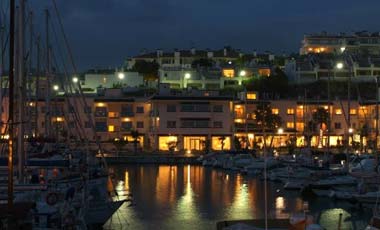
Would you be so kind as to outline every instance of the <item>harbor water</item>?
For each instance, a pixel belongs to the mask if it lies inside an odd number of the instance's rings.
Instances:
[[[224,220],[232,220],[261,218],[265,217],[264,181],[259,178],[244,176],[237,173],[199,166],[181,165],[174,166],[166,165],[121,165],[110,168],[115,172],[116,189],[120,200],[131,195],[133,202],[124,204],[120,208],[104,226],[105,229],[179,229],[183,230],[190,229],[216,229],[216,222]],[[297,191],[283,191],[281,183],[268,182],[268,200],[268,218],[287,218],[292,213],[305,211],[314,217],[314,220],[327,229],[337,229],[341,214],[341,229],[364,229],[372,215],[372,207],[362,207],[357,204],[325,198],[315,198],[305,202]]]

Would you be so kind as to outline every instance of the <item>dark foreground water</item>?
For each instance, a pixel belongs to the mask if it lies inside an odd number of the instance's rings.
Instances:
[[[264,218],[264,182],[258,178],[243,176],[239,174],[200,166],[190,166],[144,165],[140,166],[132,165],[113,167],[117,178],[117,189],[121,198],[125,198],[123,194],[131,193],[133,195],[134,205],[124,204],[103,227],[107,229],[176,229],[183,230],[192,229],[216,229],[216,222],[223,220]],[[309,213],[313,215],[317,222],[327,229],[337,229],[339,214],[343,213],[342,229],[364,229],[371,216],[371,208],[361,208],[357,205],[346,202],[337,202],[327,199],[316,199],[308,202]],[[305,204],[297,192],[284,191],[281,184],[268,182],[268,196],[269,218],[286,218],[290,213],[303,210]]]

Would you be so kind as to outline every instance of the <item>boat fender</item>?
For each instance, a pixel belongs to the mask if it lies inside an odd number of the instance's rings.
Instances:
[[[55,205],[58,201],[58,194],[54,192],[50,193],[46,196],[46,203],[51,206]]]

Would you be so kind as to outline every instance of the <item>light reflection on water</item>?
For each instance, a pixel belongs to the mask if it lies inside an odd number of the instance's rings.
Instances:
[[[133,194],[134,206],[128,206],[127,202],[114,215],[104,227],[111,229],[215,229],[216,222],[223,220],[259,218],[264,218],[264,194],[263,183],[260,179],[241,176],[240,174],[227,172],[199,166],[190,166],[146,165],[142,166],[129,165],[114,168],[118,180],[116,187],[120,198],[126,198],[128,193]],[[310,213],[314,215],[320,223],[328,229],[336,229],[339,217],[339,213],[343,213],[343,229],[363,229],[368,220],[370,215],[356,209],[348,203],[335,203],[330,200],[318,200],[309,203]],[[270,218],[288,218],[290,213],[303,210],[303,202],[297,192],[286,192],[281,190],[281,184],[268,183],[268,205]],[[358,212],[362,215],[351,215],[350,212]]]

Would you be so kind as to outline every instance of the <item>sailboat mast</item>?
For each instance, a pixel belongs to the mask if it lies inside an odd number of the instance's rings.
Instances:
[[[10,37],[9,44],[9,92],[8,96],[9,100],[8,128],[9,132],[8,147],[8,211],[12,210],[13,206],[13,108],[13,98],[14,76],[14,37],[15,17],[14,19],[15,11],[15,0],[10,0],[10,18],[9,39]]]
[[[25,31],[24,26],[25,4],[25,0],[20,0],[19,4],[20,4],[19,12],[18,29],[18,53],[17,60],[18,58],[17,64],[18,74],[17,79],[18,99],[17,103],[18,107],[18,114],[17,145],[18,167],[18,177],[19,181],[23,181],[24,177],[23,169],[25,164],[24,141],[24,136],[25,104],[25,76],[24,55],[25,39],[24,34]]]
[[[38,107],[39,91],[40,77],[41,73],[40,66],[40,36],[38,36],[37,39],[36,43],[37,47],[36,55],[37,57],[36,70],[36,74],[35,93],[35,106],[34,108],[35,120],[34,135],[37,136],[38,134]]]
[[[46,94],[46,107],[45,126],[45,133],[46,137],[50,137],[51,135],[50,136],[51,127],[50,129],[51,123],[51,117],[50,98],[51,91],[50,80],[50,51],[49,32],[49,12],[47,8],[45,11],[46,35],[46,81],[47,85]]]

